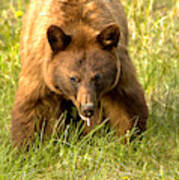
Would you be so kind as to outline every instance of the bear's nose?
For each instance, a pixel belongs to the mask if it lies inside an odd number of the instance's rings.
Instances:
[[[93,103],[89,103],[89,104],[82,105],[81,110],[84,116],[89,118],[93,116],[94,114],[94,104]]]

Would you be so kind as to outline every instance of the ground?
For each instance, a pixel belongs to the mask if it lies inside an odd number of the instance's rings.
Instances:
[[[163,0],[162,3],[156,0],[131,0],[123,1],[129,22],[130,36],[129,50],[137,70],[138,76],[145,90],[150,112],[148,123],[147,130],[142,141],[137,140],[132,143],[125,145],[119,145],[117,136],[114,135],[113,130],[106,134],[106,129],[103,124],[85,137],[81,139],[78,138],[78,132],[73,126],[69,125],[67,129],[61,137],[57,139],[55,132],[51,139],[43,144],[40,143],[40,138],[37,138],[37,142],[31,150],[27,153],[20,153],[13,149],[11,145],[10,125],[11,117],[11,112],[15,93],[17,86],[17,78],[20,71],[19,56],[19,35],[21,27],[21,21],[27,2],[24,0],[2,0],[0,7],[0,128],[0,142],[1,146],[0,151],[0,179],[100,179],[145,180],[150,179],[175,180],[179,180],[179,138],[178,134],[179,120],[177,111],[178,107],[178,96],[177,82],[178,77],[178,62],[179,54],[178,48],[179,38],[177,35],[177,14],[178,10],[177,4],[177,0]]]

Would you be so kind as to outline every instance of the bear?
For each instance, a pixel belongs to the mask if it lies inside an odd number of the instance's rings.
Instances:
[[[76,108],[81,119],[84,120],[84,133],[87,133],[108,118],[110,127],[114,128],[119,138],[136,126],[137,133],[145,132],[148,115],[148,109],[141,84],[138,81],[135,68],[128,53],[128,26],[125,12],[120,0],[47,0],[41,1],[31,0],[24,18],[20,41],[21,70],[18,82],[18,87],[12,112],[11,130],[13,146],[20,147],[33,144],[36,132],[44,131],[44,136],[49,136],[54,130],[54,126],[59,118],[71,103]]]

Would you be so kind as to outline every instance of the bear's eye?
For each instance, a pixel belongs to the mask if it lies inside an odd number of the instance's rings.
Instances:
[[[74,76],[70,77],[70,81],[73,83],[79,83],[80,81],[81,80],[77,77]]]
[[[93,78],[94,81],[97,81],[101,78],[99,74],[96,74]]]

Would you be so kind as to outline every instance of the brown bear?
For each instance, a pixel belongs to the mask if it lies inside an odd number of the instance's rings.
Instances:
[[[84,133],[86,133],[107,118],[109,119],[109,124],[114,128],[120,137],[130,130],[136,125],[138,131],[143,132],[146,128],[146,123],[148,115],[148,109],[144,97],[144,92],[136,77],[135,69],[132,63],[127,50],[128,40],[128,30],[126,16],[122,6],[120,0],[46,0],[42,1],[32,0],[29,6],[24,20],[20,46],[21,62],[21,71],[12,116],[12,137],[14,146],[20,147],[24,144],[31,144],[34,139],[34,134],[42,129],[42,123],[46,135],[51,133],[57,120],[66,108],[66,105],[70,100],[76,107],[81,118],[85,123]],[[101,108],[103,112],[102,119],[101,116]]]

